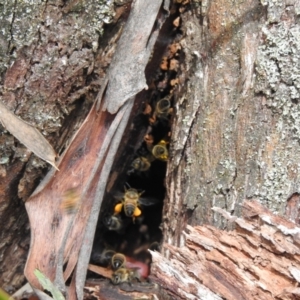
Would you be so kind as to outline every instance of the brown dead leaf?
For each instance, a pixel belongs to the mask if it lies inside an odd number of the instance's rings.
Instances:
[[[36,155],[47,162],[55,168],[57,169],[55,162],[56,154],[54,150],[50,144],[40,132],[34,127],[24,121],[18,117],[8,109],[6,107],[1,101],[0,104],[0,120],[4,127],[16,138],[23,144],[31,151]]]

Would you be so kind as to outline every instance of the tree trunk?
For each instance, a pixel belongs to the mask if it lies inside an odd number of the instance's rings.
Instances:
[[[245,199],[256,199],[273,211],[283,215],[291,204],[299,199],[299,164],[298,137],[299,91],[299,27],[296,20],[299,12],[298,1],[274,3],[270,1],[225,1],[191,2],[191,9],[182,14],[182,26],[185,36],[181,42],[186,59],[181,66],[180,87],[172,130],[171,159],[168,164],[167,177],[167,196],[164,209],[164,241],[178,247],[181,243],[182,233],[186,225],[212,224],[220,228],[226,228],[228,223],[210,209],[214,206],[222,208],[234,215],[240,215],[240,204]],[[294,214],[293,218],[298,221],[298,210]]]
[[[220,228],[231,229],[233,224],[211,207],[215,206],[225,210],[232,215],[240,216],[242,200],[255,199],[273,211],[288,217],[299,225],[299,150],[299,128],[298,124],[299,104],[299,26],[296,21],[299,11],[299,2],[243,1],[233,3],[229,1],[207,1],[198,3],[194,0],[191,4],[193,9],[182,14],[182,26],[185,36],[181,42],[185,56],[181,69],[180,86],[172,132],[171,157],[167,171],[167,195],[164,208],[164,239],[163,254],[173,262],[175,270],[172,277],[169,262],[154,254],[154,277],[169,288],[169,293],[179,295],[183,299],[199,299],[195,289],[202,290],[202,298],[206,300],[204,286],[227,299],[266,299],[274,297],[296,299],[298,291],[291,292],[292,286],[284,290],[284,285],[275,286],[263,284],[264,276],[280,281],[289,281],[291,275],[287,270],[281,271],[274,267],[276,274],[261,275],[254,271],[253,275],[263,287],[264,293],[256,291],[250,296],[252,289],[243,278],[238,288],[238,275],[231,275],[230,266],[226,267],[227,258],[223,260],[222,255],[232,258],[230,252],[223,244],[225,234],[211,227],[195,230],[187,225],[210,224]],[[205,245],[193,246],[197,235],[210,244],[210,239],[217,240],[221,248],[216,251]],[[205,266],[197,268],[194,263],[202,258],[205,265],[211,260],[220,265],[219,270]],[[256,264],[255,255],[240,249],[250,260],[248,265]],[[188,289],[180,288],[184,277],[183,268],[187,273]],[[273,261],[273,253],[266,253],[265,261]],[[234,259],[233,264],[242,264],[238,255]],[[280,230],[274,229],[274,235],[281,235]],[[296,285],[299,281],[297,275],[293,280]],[[187,271],[189,264],[193,270]],[[215,277],[222,282],[214,282]],[[275,228],[281,224],[275,222]],[[290,257],[293,261],[293,249]],[[183,276],[176,279],[178,273]],[[207,254],[207,250],[215,253]],[[194,251],[198,252],[197,258]]]
[[[115,45],[107,46],[107,40],[114,36],[114,30],[107,36],[103,36],[103,25],[113,21],[114,10],[113,1],[37,1],[31,2],[6,0],[0,6],[0,22],[2,30],[0,34],[1,74],[1,100],[13,112],[27,122],[33,125],[44,135],[59,154],[63,151],[72,136],[86,116],[95,98],[100,87],[99,78],[109,62]],[[1,244],[0,249],[0,286],[11,293],[25,281],[23,273],[29,246],[29,225],[24,203],[45,174],[48,167],[46,163],[34,155],[14,138],[1,126],[1,168],[0,233]],[[99,39],[104,46],[100,50]]]
[[[254,276],[261,286],[265,283],[257,270],[251,270],[247,279],[240,273],[240,256],[227,268],[228,259],[202,249],[189,235],[194,233],[208,240],[213,233],[217,251],[224,251],[224,257],[231,255],[222,238],[225,234],[213,227],[189,227],[208,223],[220,229],[231,229],[235,227],[213,207],[218,207],[235,216],[241,216],[241,204],[244,199],[257,200],[272,211],[289,217],[299,225],[298,205],[299,201],[298,151],[299,139],[299,48],[300,32],[297,18],[300,8],[297,1],[215,1],[175,1],[182,31],[178,86],[174,89],[175,107],[172,118],[170,152],[165,183],[166,189],[162,221],[163,237],[162,257],[154,253],[153,280],[170,285],[177,281],[167,281],[165,259],[169,257],[178,273],[180,256],[189,255],[205,265],[202,270],[211,278],[240,278],[240,284],[237,289],[223,281],[216,289],[199,274],[187,291],[183,286],[176,294],[167,287],[166,292],[171,297],[182,299],[188,295],[197,296],[192,290],[196,286],[214,299],[216,293],[227,299],[239,299],[238,295],[252,300],[247,291],[252,291],[249,281]],[[2,7],[0,42],[2,84],[1,99],[9,109],[42,132],[60,155],[86,116],[103,83],[104,76],[131,8],[129,1],[114,1],[54,0],[34,3],[6,1]],[[23,270],[29,242],[29,226],[23,203],[34,190],[47,168],[44,162],[33,155],[3,128],[0,169],[2,177],[0,207],[1,233],[0,257],[1,268],[0,285],[11,293],[24,282]],[[126,172],[130,155],[124,160],[123,155],[137,148],[139,139],[147,130],[135,135],[133,146],[121,145],[112,174],[108,182],[109,190]],[[146,70],[153,75],[159,66],[159,60],[172,39],[173,31],[166,26],[158,39],[163,45]],[[276,280],[300,281],[285,271]],[[270,285],[263,289],[280,298],[279,288]],[[150,92],[143,92],[137,96],[135,110],[144,97],[150,97]],[[211,259],[222,266],[221,270],[209,265]],[[270,253],[264,253],[262,260],[270,260]],[[130,141],[130,134],[126,132],[124,141]],[[248,233],[243,233],[241,240],[247,240]],[[232,269],[241,276],[232,277]],[[103,25],[111,22],[107,27],[103,35]],[[249,251],[248,256],[255,260],[253,253]],[[239,225],[233,235],[239,234]],[[13,261],[18,261],[18,268],[14,266]],[[199,251],[197,259],[193,251]],[[240,246],[235,251],[241,254]],[[193,263],[185,258],[184,263]]]

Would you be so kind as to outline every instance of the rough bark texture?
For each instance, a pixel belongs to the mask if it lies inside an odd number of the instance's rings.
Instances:
[[[73,134],[87,113],[100,87],[99,81],[112,53],[112,45],[99,51],[99,43],[105,22],[112,22],[114,13],[112,1],[12,1],[8,0],[0,4],[0,22],[1,26],[0,41],[1,100],[6,104],[9,109],[43,133],[58,153],[62,151],[67,141]],[[0,164],[1,175],[0,222],[0,266],[0,286],[11,292],[24,281],[23,271],[29,244],[29,225],[23,202],[27,199],[43,176],[47,167],[46,163],[34,156],[2,127],[1,131]]]
[[[299,299],[300,291],[298,287],[300,280],[300,253],[299,249],[300,237],[300,228],[292,222],[273,214],[256,201],[245,201],[243,205],[243,218],[234,217],[224,210],[214,207],[214,212],[222,215],[227,221],[235,223],[236,229],[230,232],[222,231],[210,225],[192,227],[188,225],[183,235],[184,245],[178,248],[169,244],[163,244],[164,250],[169,252],[169,259],[164,258],[158,252],[152,252],[153,261],[151,277],[177,299],[241,299],[254,300],[289,299]]]
[[[183,237],[181,233],[186,224],[196,225],[208,223],[221,227],[226,226],[226,222],[209,209],[213,206],[218,206],[235,215],[240,215],[240,203],[245,199],[257,199],[272,210],[284,215],[288,199],[293,196],[294,202],[299,192],[299,70],[300,57],[299,52],[300,28],[298,23],[299,5],[298,1],[240,1],[234,2],[225,1],[191,1],[192,9],[182,13],[182,26],[185,36],[181,42],[186,59],[181,66],[180,93],[177,101],[172,133],[171,156],[167,173],[167,195],[164,212],[164,223],[165,243],[178,246]]]
[[[181,42],[183,54],[178,89],[174,94],[176,99],[166,185],[167,190],[163,221],[164,241],[163,256],[170,255],[174,274],[171,282],[165,265],[171,262],[155,254],[154,278],[162,283],[170,283],[171,297],[198,299],[200,292],[203,299],[220,299],[218,295],[230,299],[267,299],[272,296],[281,299],[297,299],[298,290],[291,290],[291,284],[299,281],[297,273],[288,263],[292,262],[298,267],[298,252],[291,250],[297,243],[295,235],[284,233],[277,225],[284,221],[278,218],[273,228],[263,216],[247,220],[221,218],[219,209],[211,210],[213,206],[221,208],[234,215],[241,215],[240,203],[245,199],[257,199],[272,210],[286,215],[299,224],[299,100],[300,30],[299,23],[300,5],[296,0],[278,1],[265,0],[235,1],[191,0],[180,16],[183,35]],[[111,32],[102,39],[103,23],[113,21],[113,1],[56,0],[42,1],[7,1],[2,4],[0,43],[1,100],[13,111],[42,132],[59,154],[63,151],[69,138],[78,128],[100,89],[105,70],[111,59],[119,34],[120,26],[110,27]],[[46,164],[34,156],[3,129],[1,135],[0,158],[0,241],[0,285],[11,293],[24,279],[22,273],[29,241],[28,220],[22,203],[32,192],[47,168]],[[185,275],[192,280],[185,286],[173,280],[185,273],[181,265],[182,258],[185,263],[191,263],[191,270]],[[234,233],[224,233],[210,226],[193,228],[186,225],[199,225],[205,223],[223,228],[238,225]],[[120,16],[126,17],[130,7],[116,6],[115,22]],[[268,276],[274,278],[279,285],[264,281]],[[261,216],[262,210],[253,213]],[[241,227],[249,222],[249,228]],[[115,1],[118,5],[126,1]],[[283,260],[288,266],[282,266]]]
[[[82,299],[84,284],[102,199],[106,189],[106,185],[113,162],[133,107],[134,95],[144,87],[145,79],[139,75],[141,71],[132,73],[132,69],[144,71],[157,37],[159,27],[152,30],[162,4],[161,0],[155,0],[150,4],[143,0],[138,0],[133,2],[129,18],[120,38],[115,55],[97,98],[101,103],[98,111],[95,104],[58,164],[59,172],[48,174],[47,178],[27,201],[26,208],[29,215],[32,233],[31,245],[25,271],[27,280],[36,288],[42,289],[34,275],[34,270],[38,269],[42,272],[72,299]],[[80,199],[78,204],[78,208],[72,216],[61,209],[64,192],[73,188],[77,190]],[[121,86],[121,79],[126,86],[127,98],[125,96],[122,89],[111,92],[114,83]],[[139,28],[140,36],[133,41],[126,38],[130,36],[136,36],[136,28]],[[66,290],[65,281],[71,276],[71,286]],[[117,113],[112,114],[105,109],[108,104],[110,110]],[[45,248],[44,244],[49,240],[54,241]],[[42,214],[44,210],[48,211],[47,217]],[[127,63],[131,68],[123,68]],[[122,56],[122,61],[118,60]]]

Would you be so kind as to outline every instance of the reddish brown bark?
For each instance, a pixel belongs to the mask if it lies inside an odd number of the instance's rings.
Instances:
[[[235,224],[236,229],[232,231],[223,231],[209,225],[192,227],[188,225],[182,237],[181,247],[175,247],[169,244],[163,244],[164,252],[169,254],[169,258],[164,258],[158,253],[152,251],[153,261],[151,278],[162,286],[177,299],[220,299],[219,295],[226,299],[268,300],[275,299],[298,299],[300,295],[300,289],[297,287],[300,281],[300,252],[299,248],[300,240],[300,228],[290,221],[271,212],[256,201],[245,201],[243,205],[243,218],[234,217],[222,209],[214,208],[215,213],[219,213],[227,220]]]
[[[160,282],[169,282],[174,297],[195,297],[194,284],[207,296],[219,297],[198,285],[200,281],[225,297],[266,297],[270,295],[282,299],[286,287],[286,298],[298,292],[289,290],[297,277],[296,273],[280,265],[279,252],[288,262],[289,256],[299,257],[297,251],[293,254],[284,241],[288,240],[277,225],[284,221],[273,216],[276,230],[267,224],[267,218],[255,217],[250,220],[230,219],[238,228],[231,234],[222,232],[210,226],[193,228],[185,226],[209,223],[220,227],[228,225],[216,210],[210,208],[215,205],[235,215],[240,215],[241,200],[257,198],[275,211],[285,212],[298,223],[299,182],[298,167],[299,157],[298,74],[299,50],[297,44],[299,38],[297,20],[299,5],[293,1],[283,1],[279,4],[272,1],[240,1],[236,3],[225,1],[192,1],[186,10],[182,9],[179,20],[182,25],[183,38],[180,42],[183,53],[181,66],[174,66],[180,69],[179,94],[175,93],[176,105],[170,150],[171,156],[168,166],[167,192],[163,222],[165,240],[164,255],[170,252],[177,260],[171,260],[176,274],[181,262],[180,253],[191,265],[191,270],[196,273],[189,257],[202,262],[198,276],[185,274],[193,277],[192,284],[188,284],[189,291],[174,279],[154,266],[154,277],[163,274]],[[37,39],[28,41],[30,45],[16,50],[16,60],[7,71],[3,81],[3,99],[10,108],[43,131],[58,151],[64,147],[69,131],[77,121],[75,115],[82,110],[81,100],[89,108],[100,86],[97,75],[103,79],[104,71],[99,65],[107,67],[115,47],[110,45],[96,56],[99,38],[93,30],[87,33],[76,21],[81,19],[86,26],[90,16],[84,13],[85,8],[91,13],[91,1],[48,1],[46,6],[41,8],[43,23],[36,32]],[[15,142],[6,136],[8,146],[3,152],[3,160],[8,159],[10,164],[1,164],[1,213],[13,212],[15,208],[9,201],[19,198],[27,199],[41,175],[41,170],[34,167],[45,165],[28,154],[26,149],[12,146]],[[61,198],[65,179],[50,182],[48,205],[59,209],[57,197]],[[13,258],[23,257],[26,247],[17,250],[4,264],[6,275]],[[69,128],[63,120],[73,110],[66,103],[77,104],[73,116],[74,123]],[[259,286],[260,279],[265,280],[265,275],[275,278],[279,282],[274,291],[268,280]],[[39,111],[47,111],[48,122],[40,119]],[[265,258],[267,252],[273,253],[275,264]],[[20,214],[21,224],[27,223],[23,208]],[[61,220],[53,214],[53,225],[59,225]],[[55,254],[47,253],[50,262],[57,260]],[[245,259],[245,267],[241,272],[239,259]],[[116,33],[110,43],[115,44],[120,35]],[[196,244],[192,233],[203,238]],[[259,220],[258,229],[252,229],[255,220]],[[116,18],[126,11],[119,7]],[[255,259],[256,250],[262,251],[259,258]],[[14,20],[17,25],[21,18],[16,14]],[[258,212],[254,210],[254,215],[266,213],[262,210]],[[39,198],[37,211],[42,212]],[[10,30],[12,35],[16,34],[13,25]],[[2,255],[6,250],[1,245],[0,250]],[[176,248],[185,242],[185,248]],[[33,212],[32,202],[27,205]],[[58,134],[61,125],[65,130]],[[297,243],[294,235],[291,244]],[[170,263],[162,258],[160,263]],[[6,224],[14,224],[13,218]],[[14,246],[21,241],[17,237]],[[111,185],[117,178],[112,176]],[[60,242],[54,241],[56,249]],[[1,222],[5,223],[6,218],[0,218]],[[40,228],[37,221],[34,228]],[[195,250],[200,251],[196,258]],[[14,46],[12,42],[9,53]],[[161,259],[154,254],[155,259]]]

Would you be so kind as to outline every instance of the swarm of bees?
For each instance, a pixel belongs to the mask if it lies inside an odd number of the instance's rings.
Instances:
[[[157,177],[161,177],[156,170],[166,170],[166,164],[170,158],[171,153],[169,147],[170,143],[171,123],[176,95],[175,91],[179,81],[178,72],[180,68],[179,60],[181,51],[180,39],[181,37],[180,28],[181,20],[179,14],[186,9],[189,0],[176,0],[171,11],[173,18],[169,23],[173,25],[174,39],[165,49],[157,74],[153,80],[149,92],[149,98],[145,105],[142,115],[145,121],[143,137],[133,156],[122,182],[129,183],[122,192],[114,192],[111,198],[111,204],[103,211],[102,222],[106,229],[107,234],[104,238],[108,245],[97,258],[97,263],[112,271],[111,282],[115,285],[123,283],[142,282],[146,280],[149,274],[151,258],[147,249],[158,250],[160,242],[161,235],[153,237],[153,232],[162,232],[159,228],[162,213],[155,212],[162,209],[164,195],[159,194],[157,198],[153,190],[156,189],[156,185],[148,182],[158,180]],[[157,214],[161,217],[155,224],[155,229],[151,228]],[[160,180],[160,190],[165,192],[163,180]]]
[[[119,252],[115,252],[115,251],[109,248],[104,248],[101,253],[97,253],[97,256],[93,255],[93,260],[95,261],[103,267],[111,269],[112,271],[111,281],[115,284],[120,284],[118,283],[126,282],[130,283],[135,280],[139,282],[146,281],[149,274],[149,264],[144,262],[138,261],[131,257],[127,257],[123,254]],[[150,245],[151,250],[156,249],[155,246]],[[152,243],[155,245],[158,243]]]

